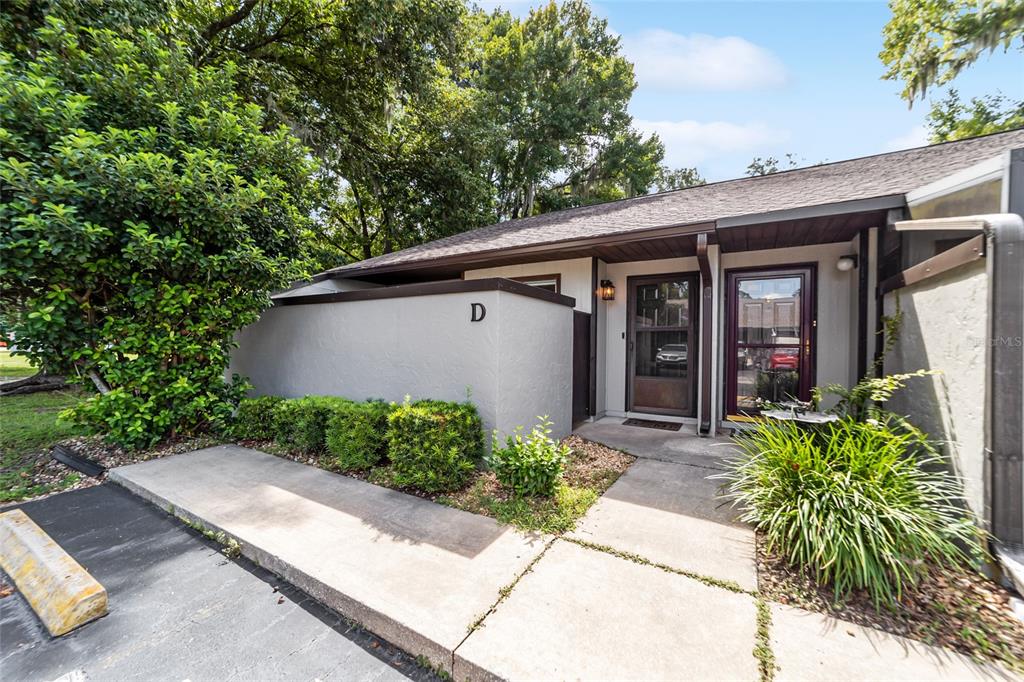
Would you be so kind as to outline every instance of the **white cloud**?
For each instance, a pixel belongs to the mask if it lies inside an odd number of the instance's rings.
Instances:
[[[904,134],[887,141],[884,146],[884,151],[894,151],[924,146],[929,144],[929,132],[928,127],[922,124],[914,127]]]
[[[771,52],[742,38],[733,36],[719,37],[703,34],[681,35],[660,28],[622,36],[625,55],[634,63],[639,86],[669,90],[712,90],[719,91],[773,88],[785,85],[787,78],[786,70],[780,59]]]
[[[698,166],[706,160],[713,160],[719,156],[746,152],[755,153],[765,147],[774,147],[790,139],[788,131],[775,129],[760,123],[739,124],[725,121],[700,122],[693,120],[667,121],[654,121],[634,119],[633,126],[647,134],[658,133],[666,148],[665,163],[672,167],[684,167]]]

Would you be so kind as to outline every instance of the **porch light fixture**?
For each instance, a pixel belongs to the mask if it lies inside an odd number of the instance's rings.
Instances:
[[[601,280],[598,292],[602,300],[607,301],[613,301],[615,298],[615,288],[611,280]]]
[[[847,272],[857,267],[857,255],[847,255],[839,258],[836,264],[836,268],[841,272]]]

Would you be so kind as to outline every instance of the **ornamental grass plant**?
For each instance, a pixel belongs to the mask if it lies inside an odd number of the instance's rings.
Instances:
[[[866,590],[876,607],[893,604],[930,569],[959,570],[971,560],[980,536],[963,503],[960,482],[925,435],[900,417],[877,410],[863,422],[846,415],[838,421],[810,429],[789,421],[764,421],[735,438],[740,450],[725,477],[729,496],[744,509],[741,518],[764,533],[768,551],[780,554],[792,565],[809,571],[819,584],[831,585],[838,600],[857,590]]]

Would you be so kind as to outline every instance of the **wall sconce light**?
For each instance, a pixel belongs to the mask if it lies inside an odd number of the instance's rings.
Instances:
[[[613,301],[615,298],[615,288],[611,280],[601,280],[598,292],[602,300],[607,301]]]
[[[846,256],[840,257],[836,263],[836,268],[841,272],[847,272],[857,267],[858,263],[858,259],[856,255],[850,255]]]

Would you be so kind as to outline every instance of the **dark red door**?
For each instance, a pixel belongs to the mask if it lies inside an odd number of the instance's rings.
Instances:
[[[734,270],[727,273],[726,411],[730,415],[757,415],[764,404],[795,400],[809,400],[814,381],[815,269],[809,265],[767,270]]]

